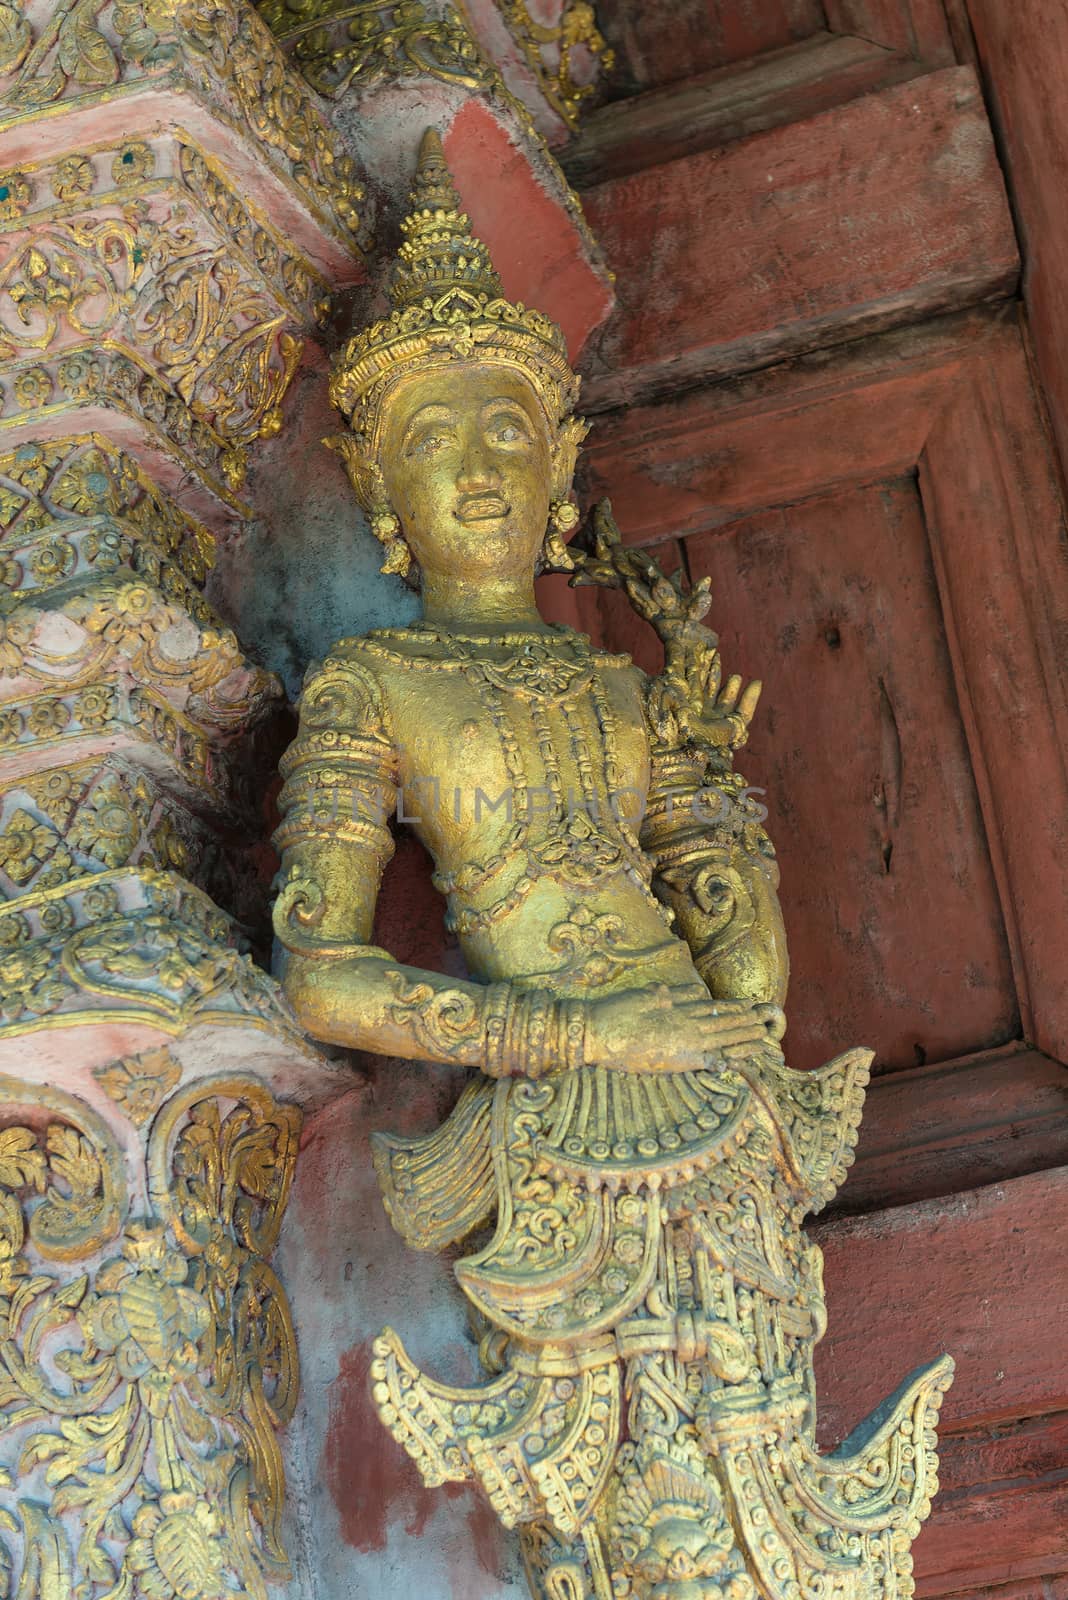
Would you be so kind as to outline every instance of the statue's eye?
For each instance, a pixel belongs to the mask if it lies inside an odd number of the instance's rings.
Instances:
[[[442,447],[447,441],[447,435],[440,431],[425,433],[416,437],[412,442],[407,451],[407,455],[429,455]]]
[[[499,445],[511,445],[528,442],[530,436],[528,430],[519,419],[509,415],[500,415],[491,421],[488,431],[492,442]]]

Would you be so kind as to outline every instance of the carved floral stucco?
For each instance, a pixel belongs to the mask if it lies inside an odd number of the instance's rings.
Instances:
[[[248,952],[262,936],[267,883],[254,855],[280,685],[247,655],[202,593],[219,533],[240,515],[248,447],[280,431],[285,397],[307,337],[318,338],[332,291],[361,275],[356,165],[251,8],[235,4],[158,6],[78,0],[72,5],[0,6],[0,1074],[0,1425],[0,1592],[29,1600],[206,1600],[259,1595],[291,1573],[281,1530],[286,1486],[280,1436],[299,1394],[296,1346],[286,1294],[270,1264],[292,1182],[303,1098],[316,1089],[317,1069],[273,983]]]

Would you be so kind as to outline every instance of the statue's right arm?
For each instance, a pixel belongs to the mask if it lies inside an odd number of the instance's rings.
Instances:
[[[494,1077],[520,1072],[531,1076],[587,1060],[587,1007],[583,1001],[556,999],[541,990],[520,990],[508,984],[483,985],[404,966],[370,942],[381,876],[394,848],[388,824],[399,794],[397,750],[379,683],[351,646],[343,645],[308,677],[302,697],[298,736],[282,761],[281,823],[274,837],[283,861],[273,923],[280,948],[279,968],[285,993],[301,1024],[317,1039],[377,1053],[472,1066]]]
[[[373,673],[358,660],[358,651],[344,643],[307,677],[301,700],[299,734],[282,761],[281,823],[274,838],[281,855],[280,891],[274,909],[274,926],[280,949],[279,970],[285,993],[301,1024],[317,1039],[380,1053],[482,1066],[487,1018],[483,1017],[490,991],[479,986],[404,967],[371,942],[375,910],[383,870],[395,849],[389,827],[398,794],[397,754],[382,693]]]

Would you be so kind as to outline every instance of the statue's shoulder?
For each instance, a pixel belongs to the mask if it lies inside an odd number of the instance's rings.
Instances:
[[[388,704],[380,669],[373,652],[367,649],[367,636],[356,636],[339,640],[322,660],[311,665],[306,672],[300,698],[301,727],[329,725],[384,739],[390,739]]]
[[[578,638],[589,646],[590,656],[607,684],[616,682],[625,687],[625,692],[639,695],[644,698],[649,681],[648,674],[633,659],[629,653],[609,650],[590,645],[587,636],[579,634]]]
[[[338,640],[321,660],[310,663],[305,673],[302,699],[307,696],[309,689],[329,679],[340,678],[367,679],[373,683],[377,682],[379,675],[375,654],[368,646],[370,636],[353,636]]]

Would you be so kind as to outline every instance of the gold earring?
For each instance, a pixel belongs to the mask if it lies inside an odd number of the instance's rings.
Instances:
[[[567,572],[575,570],[576,562],[565,542],[564,536],[578,525],[580,514],[578,508],[570,500],[553,500],[550,505],[549,524],[544,540],[542,560],[545,568],[550,571]]]
[[[580,511],[573,501],[566,499],[559,499],[551,501],[550,508],[550,521],[554,530],[559,534],[565,536],[575,529],[580,519]]]
[[[395,512],[386,505],[382,504],[373,508],[370,514],[371,529],[377,539],[386,546],[398,538],[400,531],[400,522]]]
[[[385,548],[385,559],[380,569],[381,573],[394,573],[404,577],[410,571],[411,557],[407,544],[401,536],[401,523],[395,512],[384,502],[379,502],[370,509],[369,515],[372,532]]]

